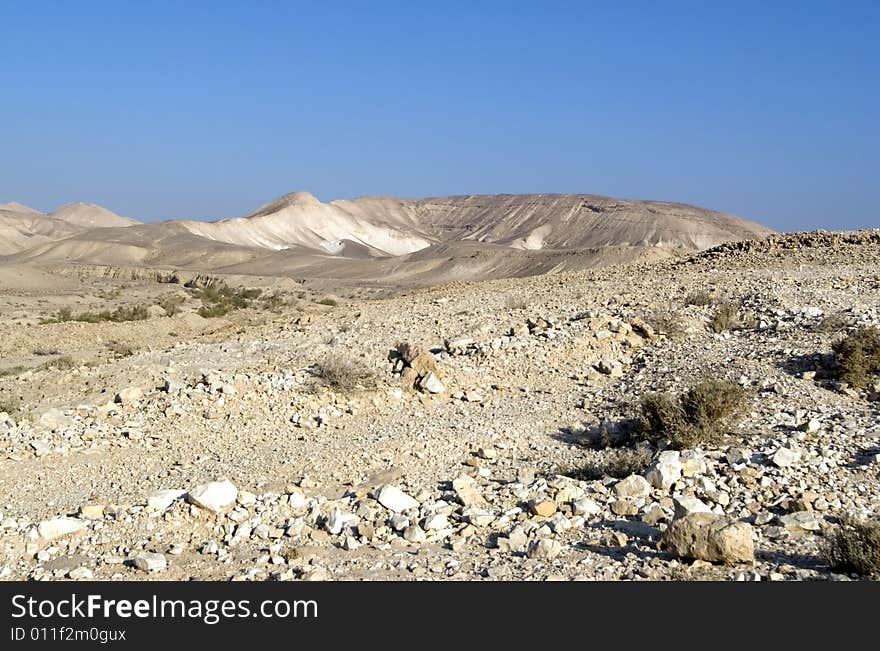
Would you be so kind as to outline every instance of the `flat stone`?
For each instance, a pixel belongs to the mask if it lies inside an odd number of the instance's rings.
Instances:
[[[669,490],[681,477],[683,468],[678,451],[668,451],[661,451],[645,475],[645,479],[655,488],[665,491]]]
[[[711,508],[699,499],[693,496],[673,496],[675,518],[680,518],[686,515],[694,513],[711,513]]]
[[[562,550],[562,546],[557,540],[550,538],[543,538],[534,542],[529,546],[528,553],[528,557],[532,559],[551,560],[558,556]]]
[[[200,485],[189,491],[186,495],[187,500],[195,505],[208,510],[216,514],[224,511],[232,507],[235,503],[237,498],[238,492],[237,488],[228,480],[224,479],[219,481],[210,482]]]
[[[618,497],[632,497],[636,498],[643,497],[647,497],[651,491],[651,487],[647,480],[640,475],[634,474],[616,483],[613,490]]]
[[[186,491],[181,489],[168,489],[156,491],[152,493],[147,497],[146,504],[146,511],[151,512],[163,512],[169,508],[176,501],[186,495]]]
[[[52,519],[40,522],[38,526],[38,532],[41,538],[45,541],[53,541],[69,535],[81,532],[87,529],[87,523],[83,520],[75,518],[63,517],[59,517]]]
[[[381,486],[376,493],[377,501],[389,510],[396,512],[402,512],[419,506],[419,502],[405,493],[401,489],[389,484]]]
[[[432,394],[439,394],[445,392],[445,386],[436,374],[432,372],[428,372],[420,381],[419,385],[421,389]]]
[[[458,499],[465,506],[486,504],[485,500],[478,490],[476,481],[471,477],[467,475],[463,475],[453,480],[452,485]]]
[[[133,566],[145,572],[156,572],[165,570],[167,566],[167,562],[165,556],[159,553],[143,552],[135,556],[132,562]]]
[[[442,514],[434,514],[434,515],[427,517],[424,522],[424,529],[427,531],[437,531],[449,528],[450,524],[446,515]]]
[[[800,451],[791,449],[792,448],[781,447],[771,458],[772,462],[779,467],[789,467],[799,462],[801,458]]]
[[[105,505],[92,503],[81,505],[79,514],[81,518],[89,520],[101,520],[104,516]]]
[[[118,392],[115,396],[114,401],[117,403],[124,405],[131,405],[136,403],[142,399],[144,394],[141,388],[132,386]]]
[[[543,517],[550,517],[556,512],[557,506],[555,502],[551,500],[544,500],[536,501],[534,500],[529,504],[531,512],[535,515]]]
[[[572,508],[574,515],[588,516],[594,516],[602,512],[602,508],[595,500],[585,497],[572,502]]]

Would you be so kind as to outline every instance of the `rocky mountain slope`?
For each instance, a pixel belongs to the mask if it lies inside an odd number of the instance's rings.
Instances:
[[[880,326],[880,241],[875,230],[853,234],[789,234],[756,244],[734,244],[691,255],[545,276],[452,284],[377,300],[303,298],[296,283],[280,288],[284,294],[216,318],[201,318],[199,292],[173,283],[65,277],[55,286],[0,295],[0,399],[7,413],[0,415],[0,577],[61,580],[102,579],[326,580],[341,579],[556,580],[851,580],[865,576],[832,563],[827,551],[848,517],[877,517],[880,512],[880,377],[859,388],[836,377],[833,344],[861,327]],[[745,401],[739,418],[717,439],[674,450],[665,441],[629,442],[626,425],[643,396],[659,391],[680,393],[709,377],[738,385]],[[145,320],[37,323],[66,304],[74,311],[149,305]],[[718,332],[712,325],[725,305],[735,305],[736,319]]]
[[[589,195],[479,195],[413,200],[384,197],[368,197],[323,203],[304,191],[279,198],[244,217],[211,222],[175,221],[130,225],[92,210],[65,208],[48,217],[81,226],[87,222],[114,227],[80,231],[34,241],[25,249],[18,241],[9,247],[18,252],[9,261],[19,263],[70,263],[182,268],[257,275],[281,275],[382,282],[390,278],[402,283],[428,284],[466,278],[492,278],[579,269],[641,257],[649,247],[673,252],[700,249],[729,241],[761,237],[770,233],[769,229],[729,215],[682,204],[614,199]]]

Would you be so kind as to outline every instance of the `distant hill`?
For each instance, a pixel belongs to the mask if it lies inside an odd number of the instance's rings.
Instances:
[[[616,199],[593,195],[553,194],[505,195],[475,195],[413,199],[373,196],[324,203],[305,191],[285,195],[242,217],[212,221],[179,220],[141,224],[90,204],[69,204],[45,216],[30,216],[44,221],[43,231],[19,238],[4,251],[19,262],[74,262],[88,264],[162,266],[242,273],[373,279],[418,277],[420,282],[430,282],[432,273],[440,280],[523,275],[639,257],[645,248],[673,251],[701,250],[727,242],[760,238],[773,232],[755,223],[724,213],[678,203]],[[10,213],[23,220],[23,213]]]

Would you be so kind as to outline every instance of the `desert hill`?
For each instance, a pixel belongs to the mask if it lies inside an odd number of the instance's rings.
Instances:
[[[324,202],[304,191],[284,195],[245,216],[214,221],[176,220],[141,224],[90,204],[69,204],[47,215],[5,212],[8,216],[2,226],[9,234],[0,255],[10,256],[8,262],[46,264],[69,263],[153,267],[170,267],[239,274],[309,277],[424,284],[466,279],[511,277],[585,268],[640,258],[649,250],[666,251],[665,255],[708,248],[727,242],[761,238],[773,231],[729,214],[677,203],[617,199],[592,195],[556,194],[508,195],[474,195],[412,199],[376,196]]]

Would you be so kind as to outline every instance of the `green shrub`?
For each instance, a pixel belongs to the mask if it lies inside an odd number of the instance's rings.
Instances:
[[[880,521],[874,520],[859,520],[848,517],[843,517],[838,528],[830,538],[826,554],[827,559],[832,567],[848,571],[853,571],[863,575],[880,575]]]
[[[222,281],[218,281],[209,284],[195,293],[202,301],[203,305],[198,312],[202,317],[209,318],[223,316],[233,310],[250,307],[252,301],[260,296],[263,290],[258,289],[232,288]]]
[[[839,377],[854,387],[859,388],[866,386],[873,376],[880,374],[880,329],[872,326],[860,328],[850,333],[843,339],[832,345]]]
[[[138,305],[130,307],[121,306],[112,311],[90,312],[86,312],[74,315],[69,307],[59,309],[53,317],[46,319],[42,319],[39,323],[44,324],[67,322],[70,321],[91,323],[108,322],[124,322],[147,319],[149,315],[146,307],[142,305]]]
[[[669,439],[675,449],[686,449],[716,441],[741,412],[745,397],[745,390],[737,384],[722,380],[709,379],[701,382],[676,398],[666,393],[649,393],[640,400],[638,436],[651,441]]]

